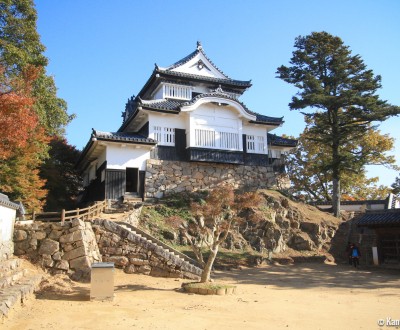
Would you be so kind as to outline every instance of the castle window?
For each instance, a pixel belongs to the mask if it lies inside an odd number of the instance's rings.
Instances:
[[[246,135],[247,151],[249,153],[257,153],[264,154],[265,152],[265,140],[264,136],[258,136],[250,135]]]
[[[157,142],[161,142],[162,132],[162,128],[159,126],[154,126],[154,140],[159,141]]]
[[[163,98],[170,98],[187,100],[191,100],[192,98],[192,88],[189,86],[178,85],[172,84],[164,84],[163,87]]]
[[[164,127],[163,142],[163,144],[168,145],[174,145],[175,143],[175,129],[173,128]]]
[[[167,145],[174,146],[175,144],[175,129],[173,128],[167,127],[155,126],[153,127],[154,133],[154,138],[158,143],[160,145]]]

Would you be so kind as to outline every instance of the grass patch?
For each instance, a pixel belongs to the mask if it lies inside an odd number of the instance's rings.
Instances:
[[[214,264],[215,269],[220,270],[222,269],[237,268],[242,266],[247,267],[254,266],[254,259],[257,257],[261,257],[265,258],[265,256],[260,253],[249,248],[245,250],[231,250],[220,248],[215,261]],[[174,247],[179,251],[185,254],[191,258],[195,260],[195,255],[190,246],[175,245]],[[208,258],[209,252],[205,252],[204,255],[205,261]]]

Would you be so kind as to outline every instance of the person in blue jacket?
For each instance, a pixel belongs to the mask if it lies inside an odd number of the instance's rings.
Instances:
[[[359,259],[361,256],[361,254],[359,249],[353,242],[350,247],[350,253],[352,261],[353,266],[356,268],[359,266]]]

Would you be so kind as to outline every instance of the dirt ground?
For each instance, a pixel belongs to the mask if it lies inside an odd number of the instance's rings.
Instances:
[[[385,329],[388,319],[400,320],[400,271],[361,269],[356,270],[346,265],[306,264],[280,266],[276,265],[223,272],[217,272],[214,277],[216,281],[237,285],[237,293],[229,296],[204,296],[184,293],[179,289],[185,280],[157,278],[141,275],[128,275],[117,269],[114,274],[115,287],[115,296],[113,301],[89,301],[90,284],[71,283],[65,282],[37,294],[35,299],[31,299],[23,306],[10,313],[9,317],[0,324],[0,329],[134,329],[288,329]],[[385,326],[377,325],[380,319],[384,320]]]

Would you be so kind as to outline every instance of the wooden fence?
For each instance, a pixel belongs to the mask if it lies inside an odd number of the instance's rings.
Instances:
[[[81,208],[83,209],[78,208],[73,210],[67,210],[63,209],[59,212],[44,212],[38,213],[34,212],[30,214],[25,215],[26,220],[41,221],[56,222],[61,221],[62,225],[66,220],[70,220],[75,218],[79,218],[83,220],[89,220],[97,216],[106,209],[107,203],[105,199],[104,201],[95,202],[95,205],[85,208]]]

